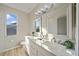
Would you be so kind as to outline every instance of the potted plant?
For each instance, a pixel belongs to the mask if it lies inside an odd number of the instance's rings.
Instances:
[[[67,40],[62,44],[68,49],[74,49],[74,43],[69,40]]]

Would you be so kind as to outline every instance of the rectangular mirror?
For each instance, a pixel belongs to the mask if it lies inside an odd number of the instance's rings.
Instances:
[[[39,17],[35,19],[34,24],[35,32],[40,32],[41,26],[41,18]]]
[[[61,18],[60,16],[57,20],[57,35],[67,35],[67,17],[66,16],[62,16]]]

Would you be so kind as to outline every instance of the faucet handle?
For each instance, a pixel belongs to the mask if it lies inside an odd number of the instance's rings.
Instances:
[[[51,42],[57,42],[55,37],[54,36],[51,40]]]
[[[56,38],[54,36],[53,38],[54,42],[56,42]]]

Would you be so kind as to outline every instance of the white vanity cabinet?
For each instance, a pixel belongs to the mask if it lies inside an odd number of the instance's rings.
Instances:
[[[65,47],[53,42],[53,44],[49,43],[47,45],[47,42],[41,43],[41,41],[40,40],[36,40],[32,38],[34,37],[30,38],[27,38],[27,35],[25,40],[26,42],[25,43],[26,51],[28,52],[29,56],[56,56],[54,55],[61,56],[71,56],[75,55],[75,52],[72,50],[65,49]]]
[[[32,56],[37,56],[37,48],[35,43],[30,39],[29,40],[29,55]]]
[[[43,48],[43,47],[35,43],[32,39],[28,39],[29,41],[29,55],[32,56],[52,56],[54,55]]]

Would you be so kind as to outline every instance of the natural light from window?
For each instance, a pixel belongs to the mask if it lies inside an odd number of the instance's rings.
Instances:
[[[6,16],[7,20],[7,24],[6,22],[7,28],[7,35],[15,35],[16,33],[16,18],[17,18],[15,14],[7,14]]]

